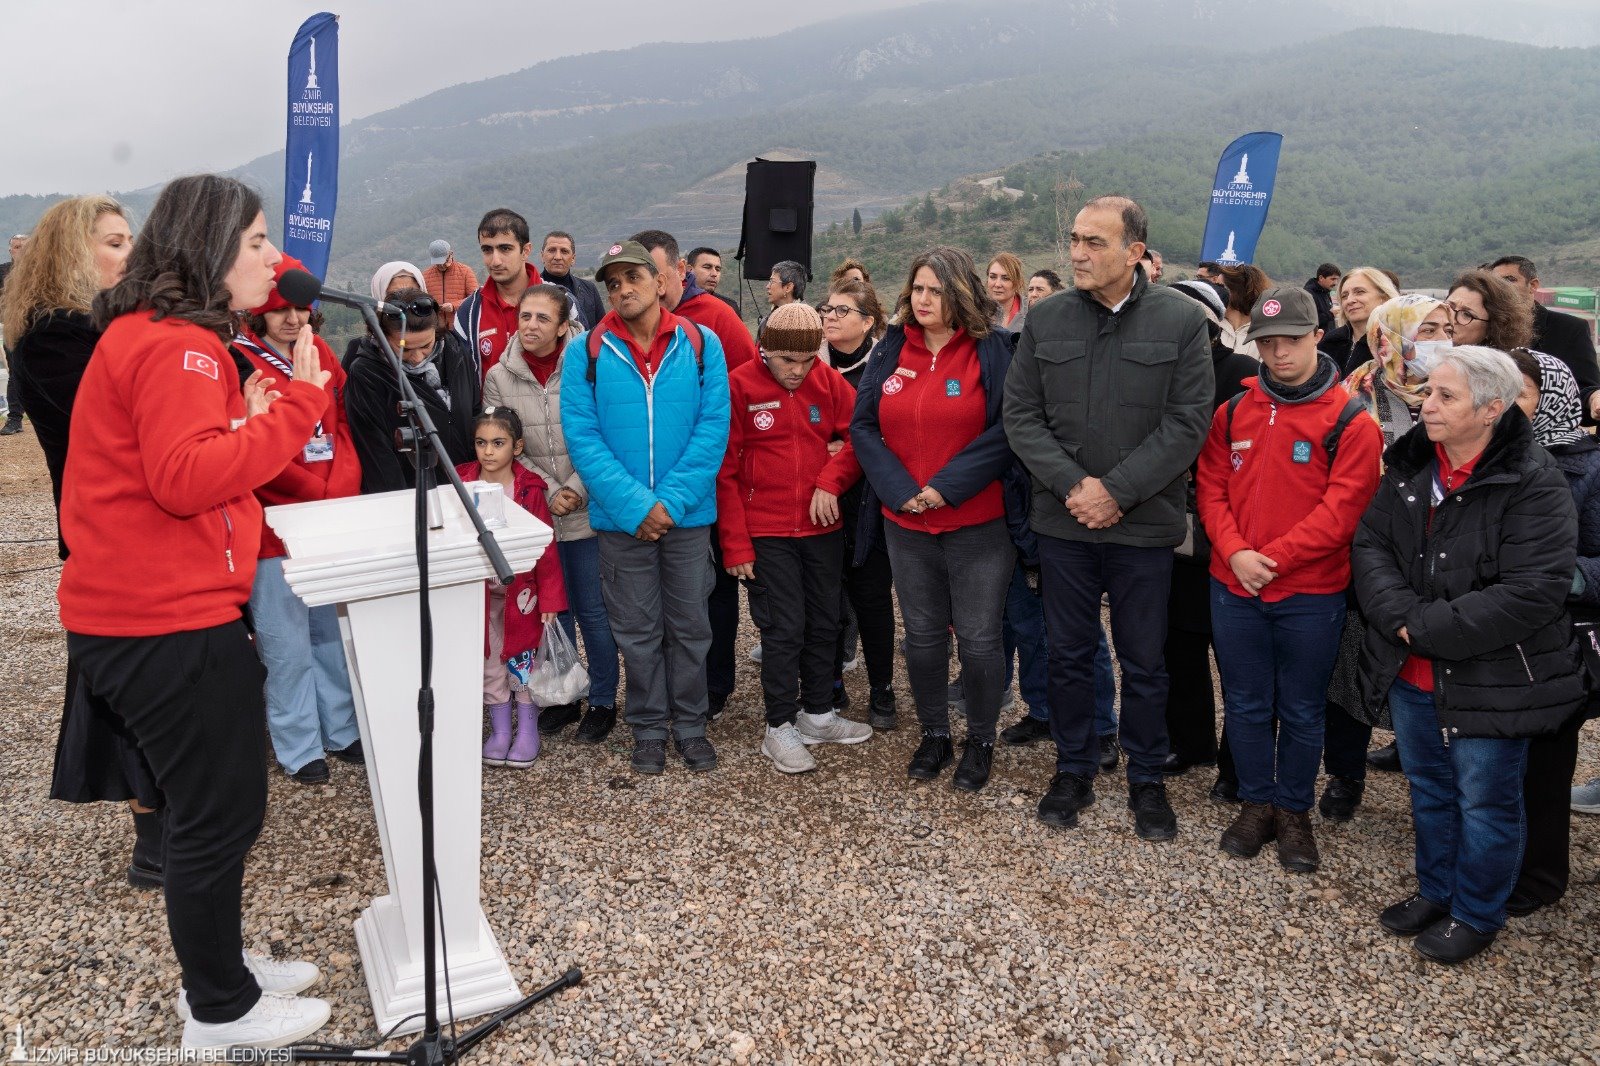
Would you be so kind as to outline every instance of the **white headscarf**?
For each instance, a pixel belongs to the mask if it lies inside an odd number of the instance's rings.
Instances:
[[[423,281],[424,276],[422,271],[414,265],[405,261],[391,261],[382,265],[373,276],[371,293],[374,300],[382,301],[390,284],[397,275],[407,274],[416,279],[416,288],[421,289],[425,288]]]

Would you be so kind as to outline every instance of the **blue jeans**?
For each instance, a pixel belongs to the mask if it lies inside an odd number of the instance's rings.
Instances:
[[[1520,872],[1526,838],[1523,782],[1529,745],[1526,739],[1451,737],[1446,744],[1431,695],[1398,678],[1389,691],[1389,704],[1404,774],[1409,781],[1415,836],[1416,871],[1420,895],[1437,905],[1449,907],[1451,916],[1480,932],[1493,933],[1505,925],[1506,904]]]
[[[283,576],[283,557],[259,560],[249,603],[255,631],[255,647],[268,673],[265,684],[267,724],[276,759],[285,771],[292,774],[331,750],[345,749],[360,737],[335,606],[329,605],[309,609],[292,591]]]
[[[1006,686],[1011,686],[1015,661],[1021,670],[1021,694],[1030,716],[1041,722],[1049,722],[1048,684],[1049,680],[1048,642],[1041,596],[1028,588],[1025,569],[1019,563],[1012,578],[1005,609],[1003,637],[1007,671]],[[1115,676],[1106,635],[1102,625],[1094,660],[1095,729],[1100,736],[1117,732]]]
[[[1323,747],[1327,687],[1337,655],[1346,613],[1345,594],[1295,594],[1276,602],[1236,594],[1212,577],[1210,591],[1213,639],[1224,696],[1225,726],[1237,771],[1240,798],[1250,803],[1271,805],[1292,812],[1309,812],[1315,798],[1315,785]],[[1273,720],[1276,713],[1279,726],[1274,740]]]
[[[590,537],[582,540],[559,542],[557,546],[571,609],[559,615],[559,620],[569,639],[577,643],[577,628],[581,626],[584,650],[590,681],[588,699],[591,706],[615,707],[619,675],[619,658],[617,646],[613,637],[601,587],[598,537]]]
[[[1101,596],[1110,595],[1112,629],[1122,670],[1123,688],[1119,740],[1129,759],[1128,783],[1164,782],[1162,768],[1168,753],[1165,714],[1169,686],[1163,658],[1173,553],[1170,548],[1079,542],[1040,534],[1041,577],[1049,643],[1051,729],[1057,750],[1057,770],[1092,779],[1100,771],[1096,716],[1077,697],[1095,683],[1096,642],[1101,636]]]

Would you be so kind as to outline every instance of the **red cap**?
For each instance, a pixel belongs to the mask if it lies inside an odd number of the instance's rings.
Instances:
[[[291,306],[280,294],[275,284],[265,303],[258,307],[251,310],[252,315],[260,316],[270,311],[278,310]],[[294,257],[283,253],[281,260],[274,269],[274,275],[275,283],[289,270],[305,270],[303,263]]]

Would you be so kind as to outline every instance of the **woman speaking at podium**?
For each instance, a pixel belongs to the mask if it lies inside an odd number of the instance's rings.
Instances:
[[[227,346],[235,331],[236,313],[266,303],[280,256],[268,239],[259,196],[232,178],[197,176],[175,180],[161,191],[120,282],[94,299],[94,317],[103,332],[77,393],[64,479],[60,521],[69,553],[58,593],[61,617],[83,683],[125,723],[152,770],[169,812],[164,890],[169,930],[185,985],[178,999],[186,1047],[277,1046],[303,1038],[327,1021],[325,1002],[288,996],[317,979],[310,964],[280,964],[244,956],[241,923],[243,862],[262,825],[267,791],[263,725],[263,671],[240,616],[251,590],[262,529],[262,510],[252,491],[276,476],[303,447],[330,401],[308,327],[293,349],[293,380],[274,381],[257,371],[242,388]]]

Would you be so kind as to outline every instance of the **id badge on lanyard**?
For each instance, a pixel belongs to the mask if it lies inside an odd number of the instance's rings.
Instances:
[[[307,463],[330,462],[334,457],[334,445],[332,436],[325,433],[321,422],[319,421],[312,436],[304,447],[303,452],[303,459]]]

